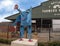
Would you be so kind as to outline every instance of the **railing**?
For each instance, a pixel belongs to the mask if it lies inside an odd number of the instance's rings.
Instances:
[[[34,34],[35,35],[34,32],[37,32],[38,38],[41,36],[43,37],[44,36],[45,37],[46,36],[48,38],[47,41],[59,41],[60,38],[60,24],[53,24],[52,27],[50,27],[51,25],[49,24],[49,27],[47,28],[38,27],[39,28],[35,27],[35,31],[33,32],[32,34]],[[20,34],[19,31],[18,31],[14,28],[14,26],[11,25],[0,25],[0,38],[2,38],[2,39],[16,39],[19,38],[19,35]],[[27,31],[25,31],[25,39],[27,35]],[[44,35],[45,35],[45,36]]]

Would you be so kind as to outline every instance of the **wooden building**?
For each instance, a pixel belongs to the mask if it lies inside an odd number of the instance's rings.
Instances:
[[[33,22],[32,22],[32,26],[37,29],[37,28],[52,28],[53,27],[53,21],[52,20],[54,20],[54,19],[60,19],[60,0],[49,0],[42,3],[41,3],[42,4],[36,7],[35,7],[32,9],[32,20]],[[16,13],[16,14],[6,17],[5,19],[12,20],[14,22],[16,18],[19,15],[19,13]],[[34,21],[33,21],[34,20]],[[19,25],[19,24],[18,25]]]

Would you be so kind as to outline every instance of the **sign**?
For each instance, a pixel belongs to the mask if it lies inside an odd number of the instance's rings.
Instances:
[[[32,23],[36,23],[36,20],[32,20]]]
[[[54,16],[60,15],[60,0],[59,2],[57,1],[53,2],[50,2],[50,5],[49,6],[45,5],[45,7],[48,7],[43,9],[42,7],[42,13],[46,15],[46,14],[50,14],[51,16],[51,14],[56,15]]]

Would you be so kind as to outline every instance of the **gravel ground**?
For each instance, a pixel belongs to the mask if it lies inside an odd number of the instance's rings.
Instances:
[[[4,44],[0,43],[0,46],[11,46],[7,44]]]

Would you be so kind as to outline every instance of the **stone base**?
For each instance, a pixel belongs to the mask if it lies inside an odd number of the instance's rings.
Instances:
[[[11,42],[11,46],[38,46],[38,40],[34,39],[31,39],[34,41],[30,42],[28,40],[30,39],[25,39],[24,37],[23,41],[19,41],[19,39]]]

